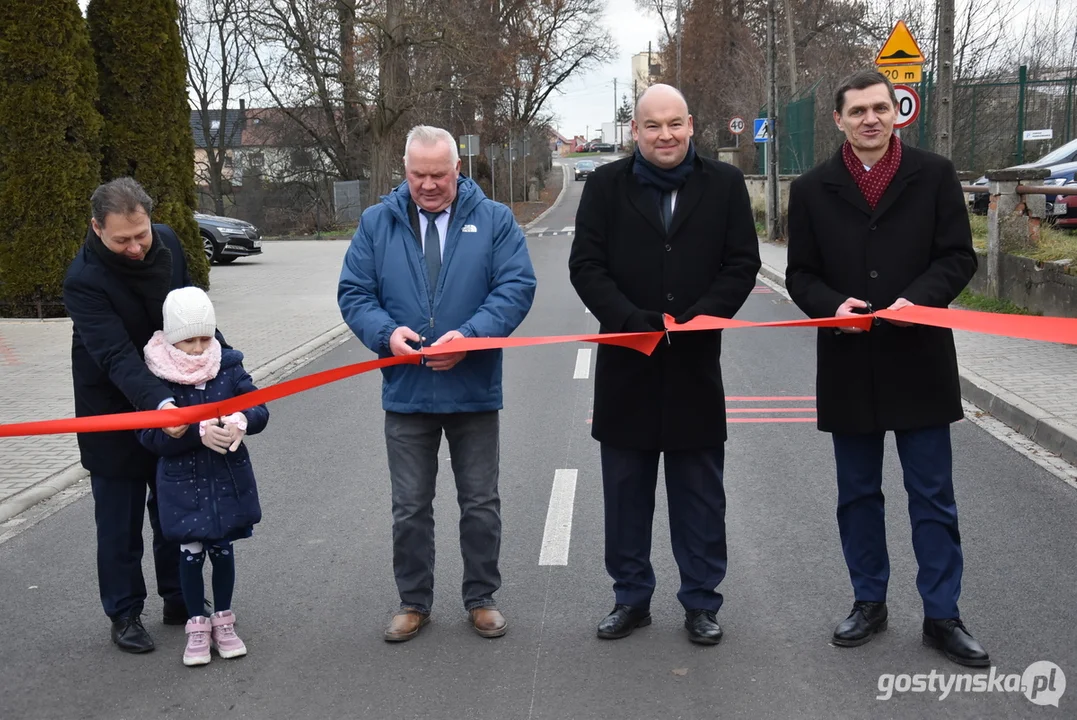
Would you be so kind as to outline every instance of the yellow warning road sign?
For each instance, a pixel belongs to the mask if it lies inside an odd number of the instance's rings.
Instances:
[[[907,65],[903,66],[889,65],[883,65],[876,68],[893,83],[918,83],[923,81],[922,65]]]
[[[903,65],[920,64],[925,61],[924,56],[904,21],[899,20],[876,57],[875,65]]]

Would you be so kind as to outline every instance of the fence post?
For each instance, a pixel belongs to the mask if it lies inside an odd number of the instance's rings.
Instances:
[[[977,110],[976,99],[976,86],[972,84],[971,113],[971,124],[968,142],[969,142],[969,157],[967,169],[971,169],[975,167],[976,120],[976,114]]]
[[[1024,162],[1023,138],[1025,115],[1025,106],[1027,75],[1027,66],[1021,65],[1019,68],[1019,75],[1018,80],[1019,86],[1017,134],[1016,140],[1017,144],[1017,163],[1020,164]]]
[[[989,170],[986,175],[989,182],[989,197],[987,231],[987,276],[986,293],[988,297],[999,299],[1002,291],[1001,258],[1005,249],[1017,245],[1026,245],[1032,232],[1042,216],[1045,199],[1041,196],[1029,196],[1030,203],[1017,193],[1017,186],[1028,181],[1041,181],[1050,174],[1045,168],[1021,168],[1017,169]]]

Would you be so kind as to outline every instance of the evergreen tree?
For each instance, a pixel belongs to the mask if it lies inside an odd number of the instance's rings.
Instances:
[[[183,243],[192,279],[207,288],[209,270],[193,213],[196,204],[193,143],[186,85],[186,60],[178,28],[178,8],[175,0],[90,0],[87,13],[99,78],[100,108],[104,121],[102,179],[107,181],[127,174],[140,182],[155,201],[153,220],[173,227]]]
[[[37,316],[39,300],[47,315],[62,315],[62,282],[66,268],[80,246],[91,218],[89,198],[99,181],[99,147],[101,119],[95,107],[97,81],[87,27],[76,0],[3,0],[0,4],[0,128],[0,315]]]

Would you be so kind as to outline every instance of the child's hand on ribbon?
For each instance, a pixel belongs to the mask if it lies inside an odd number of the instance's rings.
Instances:
[[[226,454],[232,441],[232,432],[220,424],[221,420],[217,418],[200,421],[199,428],[202,444],[212,450],[221,454]]]
[[[224,425],[224,429],[228,432],[231,439],[231,443],[228,450],[233,452],[237,450],[241,443],[245,435],[247,427],[247,420],[245,415],[241,412],[237,412],[227,416],[220,418]]]

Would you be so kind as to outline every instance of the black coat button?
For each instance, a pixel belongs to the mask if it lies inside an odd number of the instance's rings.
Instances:
[[[882,324],[882,320],[879,318],[874,318],[873,321],[873,325],[875,326],[879,326]]]
[[[877,226],[878,225],[874,224],[870,226],[870,230],[873,231],[877,230]]]
[[[667,294],[667,299],[668,301],[672,301],[674,300],[674,296],[671,292],[670,294]]]
[[[878,276],[878,272],[873,270],[869,272],[869,277],[875,280]]]
[[[665,247],[665,249],[667,252],[672,250],[671,246],[670,244],[666,244]]]

